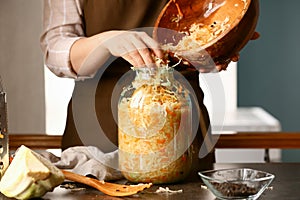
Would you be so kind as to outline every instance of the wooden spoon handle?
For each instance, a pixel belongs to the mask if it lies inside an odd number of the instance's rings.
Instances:
[[[66,179],[80,183],[90,186],[104,193],[105,194],[112,196],[129,196],[141,191],[147,188],[151,187],[151,183],[146,184],[130,185],[126,185],[111,183],[106,182],[84,176],[67,171],[63,170],[62,171]]]
[[[89,186],[94,187],[98,189],[98,184],[95,182],[101,182],[95,179],[84,176],[71,172],[65,170],[61,170],[63,173],[66,179],[76,182],[84,184]]]

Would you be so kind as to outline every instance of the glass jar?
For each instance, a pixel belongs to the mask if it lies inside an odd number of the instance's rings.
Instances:
[[[119,142],[119,167],[125,178],[132,182],[150,182],[155,184],[172,183],[183,180],[189,173],[192,163],[192,153],[190,147],[192,140],[192,111],[190,94],[186,87],[174,78],[174,69],[169,67],[159,67],[157,68],[137,68],[135,78],[133,82],[123,89],[119,100],[118,109],[118,124],[119,128],[118,132]]]

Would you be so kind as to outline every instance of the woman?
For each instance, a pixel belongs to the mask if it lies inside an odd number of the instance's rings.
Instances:
[[[117,126],[113,118],[111,107],[111,96],[114,86],[124,73],[130,70],[131,66],[139,67],[144,66],[150,66],[154,63],[153,56],[162,58],[163,54],[158,45],[151,37],[144,32],[138,31],[128,31],[139,27],[150,27],[154,25],[155,20],[160,12],[168,0],[55,0],[44,0],[44,30],[41,40],[41,44],[45,57],[45,64],[57,75],[63,77],[69,77],[77,79],[91,77],[108,62],[108,58],[117,57],[103,73],[98,85],[96,93],[96,108],[97,118],[103,131],[110,140],[117,145]],[[208,152],[204,158],[199,159],[198,153],[203,142],[204,137],[210,133],[208,113],[203,103],[203,93],[199,86],[198,72],[194,70],[190,71],[181,69],[181,73],[185,76],[195,91],[198,101],[193,104],[198,103],[200,108],[200,122],[196,137],[193,143],[193,153],[195,165],[195,170],[208,169],[214,161],[214,152],[210,151],[212,147],[207,148]],[[82,135],[77,132],[72,113],[72,100],[68,107],[68,114],[66,128],[63,136],[62,145],[63,149],[73,146],[82,145]]]

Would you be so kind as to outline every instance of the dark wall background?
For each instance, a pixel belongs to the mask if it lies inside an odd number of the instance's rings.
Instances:
[[[238,67],[238,106],[260,106],[280,120],[283,131],[296,131],[300,132],[300,40],[300,0],[289,0],[285,1],[279,0],[260,0],[260,15],[257,30],[262,36],[256,41],[250,41],[246,47],[242,50],[240,61]],[[300,161],[300,150],[283,150],[283,161]]]

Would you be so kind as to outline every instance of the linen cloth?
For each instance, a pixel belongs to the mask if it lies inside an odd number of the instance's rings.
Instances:
[[[123,178],[122,174],[118,169],[118,150],[111,152],[107,153],[103,153],[99,148],[92,146],[74,146],[76,147],[71,147],[63,151],[62,152],[60,157],[58,157],[53,154],[49,152],[42,152],[41,154],[48,159],[57,167],[61,169],[67,170],[84,176],[91,175],[95,177],[100,180],[107,180],[105,181],[113,180],[117,180]]]

